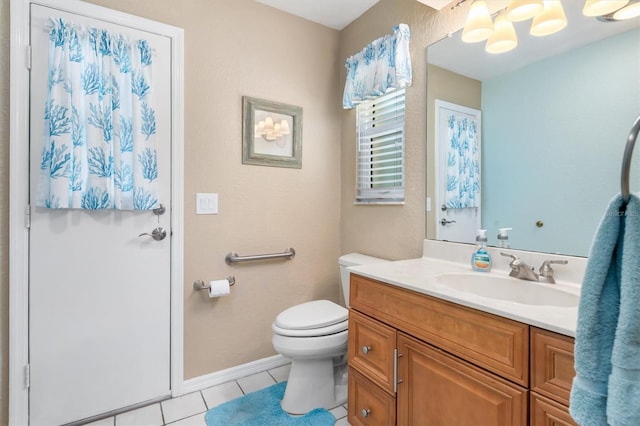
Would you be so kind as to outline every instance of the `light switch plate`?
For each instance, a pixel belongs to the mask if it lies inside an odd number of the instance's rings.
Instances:
[[[213,215],[218,214],[218,193],[196,193],[196,214],[208,214]]]

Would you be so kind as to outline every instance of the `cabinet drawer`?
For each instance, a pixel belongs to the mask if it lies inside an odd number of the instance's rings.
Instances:
[[[527,425],[528,391],[522,387],[463,361],[445,352],[399,332],[398,348],[401,355],[399,359],[397,406],[398,425],[468,425],[523,426]]]
[[[355,311],[351,310],[349,314],[348,363],[358,370],[388,393],[394,394],[394,350],[396,346],[396,330]]]
[[[531,416],[530,425],[533,426],[577,426],[577,424],[570,415],[568,407],[567,407],[534,392],[530,393]]]
[[[348,399],[348,421],[351,426],[391,426],[396,424],[396,416],[395,399],[379,388],[350,366],[348,376],[348,386],[349,390]]]
[[[523,386],[528,386],[529,356],[529,326],[518,322],[482,312],[360,276],[351,273],[350,306],[391,326],[406,332]]]
[[[574,339],[548,331],[531,327],[531,390],[568,406],[572,382],[575,375],[574,364]]]

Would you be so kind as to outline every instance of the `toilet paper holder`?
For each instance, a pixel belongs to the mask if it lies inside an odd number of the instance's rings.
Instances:
[[[205,282],[201,280],[197,280],[193,282],[193,286],[194,290],[207,290],[210,288],[210,284]],[[235,277],[231,276],[229,276],[225,279],[229,282],[229,286],[233,286],[235,283]]]

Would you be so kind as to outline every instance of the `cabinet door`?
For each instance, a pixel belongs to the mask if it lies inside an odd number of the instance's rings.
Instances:
[[[459,359],[443,351],[421,342],[402,333],[398,333],[399,365],[397,400],[398,425],[481,425],[486,426],[527,425],[527,390]]]
[[[348,363],[390,394],[394,395],[394,350],[396,346],[396,330],[355,311],[351,310],[349,314]]]
[[[555,400],[565,405],[569,405],[570,391],[575,374],[574,365],[574,338],[564,336],[548,331],[531,327],[531,389],[540,394]]]
[[[531,426],[577,426],[577,423],[573,419],[569,413],[569,409],[565,406],[545,397],[534,392],[531,392]]]
[[[351,426],[392,426],[396,425],[396,412],[395,399],[361,375],[355,369],[350,367],[348,375],[348,387],[349,391],[348,402],[348,421]]]

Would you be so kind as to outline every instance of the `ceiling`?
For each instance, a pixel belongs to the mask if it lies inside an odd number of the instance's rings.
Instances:
[[[258,2],[323,25],[337,30],[341,30],[360,16],[380,0],[255,0]],[[416,0],[437,10],[439,10],[453,0]]]

